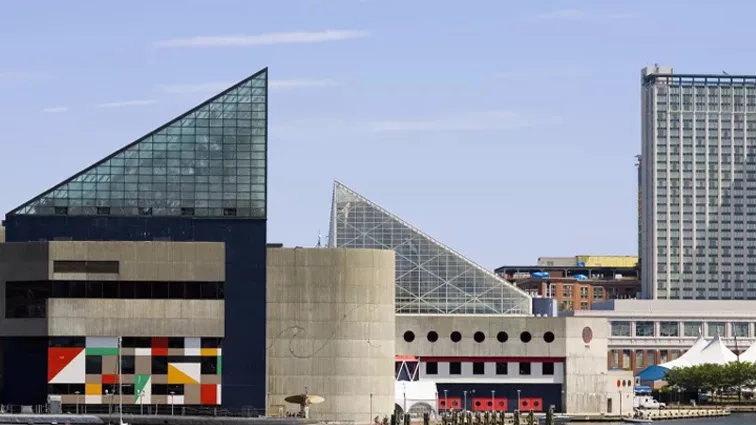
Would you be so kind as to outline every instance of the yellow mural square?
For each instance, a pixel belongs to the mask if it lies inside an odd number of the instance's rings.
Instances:
[[[102,395],[102,384],[98,383],[87,383],[85,389],[85,394],[88,395]]]
[[[217,348],[201,348],[201,356],[217,356]]]

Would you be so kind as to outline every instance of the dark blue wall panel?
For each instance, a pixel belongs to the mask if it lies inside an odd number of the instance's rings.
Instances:
[[[437,384],[438,397],[441,399],[446,396],[456,398],[464,399],[464,392],[467,391],[467,410],[473,410],[472,400],[475,398],[490,398],[493,390],[495,398],[506,398],[508,406],[506,411],[513,411],[517,409],[517,401],[518,397],[517,390],[520,390],[520,398],[541,398],[543,403],[543,411],[545,412],[551,405],[555,406],[555,412],[562,412],[562,384],[503,384],[499,383],[483,384],[473,384],[457,383],[441,384]]]
[[[235,409],[250,407],[262,411],[265,407],[265,369],[266,269],[266,222],[262,220],[228,219],[200,219],[188,217],[80,217],[58,216],[11,216],[6,216],[6,242],[52,240],[57,237],[69,237],[73,240],[84,241],[152,241],[158,238],[166,238],[172,241],[224,242],[226,249],[225,318],[225,335],[223,349],[222,403],[226,408]],[[17,380],[13,385],[25,385]],[[40,388],[46,391],[46,382]],[[37,388],[36,383],[29,386]]]
[[[34,338],[14,337],[6,337],[2,341],[3,351],[3,382],[2,403],[16,405],[40,405],[46,403],[47,385],[47,338],[41,337]]]

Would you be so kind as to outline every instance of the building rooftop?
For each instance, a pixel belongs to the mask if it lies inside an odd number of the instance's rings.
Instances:
[[[243,80],[191,110],[183,114],[13,210],[7,215],[59,215],[165,216],[266,218],[267,95],[267,68]]]
[[[656,300],[634,299],[617,299],[593,303],[590,311],[581,311],[569,312],[568,314],[578,316],[623,317],[637,318],[648,317],[678,317],[695,318],[718,317],[749,318],[756,318],[756,301],[742,300]]]

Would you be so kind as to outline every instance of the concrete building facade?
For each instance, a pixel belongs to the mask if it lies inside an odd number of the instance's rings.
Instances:
[[[224,317],[225,250],[222,243],[129,242],[55,242],[0,243],[0,327],[3,358],[2,380],[5,397],[13,404],[37,398],[39,394],[60,396],[65,408],[83,404],[95,405],[121,402],[126,405],[174,404],[179,405],[214,405],[220,403],[221,385],[221,346],[225,328]],[[6,349],[15,344],[40,344],[40,350],[30,351],[34,356],[17,357],[17,351]],[[121,374],[122,386],[117,385]]]
[[[389,415],[394,409],[395,301],[395,260],[393,251],[363,249],[272,248],[268,251],[267,318],[267,374],[268,414],[278,415],[287,411],[297,411],[297,407],[283,401],[288,396],[307,392],[325,397],[325,403],[311,406],[311,418],[369,423],[375,415]]]
[[[405,364],[409,362],[408,357],[415,358],[417,375],[396,387],[398,391],[417,382],[431,381],[436,385],[435,404],[438,410],[455,410],[464,409],[476,411],[499,410],[545,411],[552,405],[557,412],[567,412],[571,414],[619,412],[619,392],[632,394],[632,376],[629,372],[609,371],[605,363],[609,328],[605,319],[579,318],[502,317],[480,316],[436,316],[398,315],[396,325],[397,354]],[[625,405],[625,412],[631,408],[631,403]]]
[[[719,334],[727,347],[735,352],[743,352],[756,341],[756,314],[751,301],[711,300],[613,300],[598,304],[590,311],[577,311],[570,313],[573,317],[596,318],[603,318],[609,321],[610,331],[608,339],[607,366],[611,369],[619,369],[637,372],[649,366],[664,363],[681,356],[696,340],[701,333],[706,339],[712,339]]]

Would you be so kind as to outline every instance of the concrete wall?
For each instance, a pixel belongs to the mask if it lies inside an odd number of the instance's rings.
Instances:
[[[267,255],[268,270],[267,287],[267,317],[268,413],[277,413],[281,406],[288,411],[297,411],[299,407],[284,402],[284,397],[306,391],[325,397],[325,403],[313,406],[310,411],[313,418],[366,422],[373,416],[390,414],[394,407],[394,393],[395,263],[394,252],[389,250],[302,248],[270,248]]]
[[[519,317],[399,315],[396,322],[396,337],[397,355],[407,355],[423,357],[482,358],[506,357],[515,358],[539,358],[550,357],[565,358],[562,377],[552,377],[549,382],[564,384],[562,398],[564,411],[572,414],[605,413],[607,406],[607,384],[608,374],[606,358],[609,323],[603,318],[563,317]],[[543,383],[536,374],[525,377],[513,377],[509,381],[525,384]],[[464,374],[455,376],[458,382],[480,383],[485,381],[485,376],[468,376]],[[461,332],[462,340],[456,343],[449,338],[453,331]],[[435,343],[427,340],[430,331],[438,333],[438,339]],[[507,341],[502,343],[496,338],[500,332],[507,332]],[[554,341],[549,343],[543,338],[547,331],[554,334]],[[476,332],[482,332],[486,339],[477,343],[474,338]],[[522,332],[528,332],[532,339],[526,343],[521,340]],[[414,340],[410,341],[406,332],[412,332]]]
[[[632,414],[633,410],[634,388],[634,377],[632,371],[616,370],[610,370],[607,375],[606,386],[605,390],[607,395],[606,406],[606,410],[601,412],[606,414],[617,415],[619,414],[626,415]]]
[[[87,335],[92,336],[126,335],[131,336],[224,336],[224,302],[214,300],[114,300],[92,299],[53,299],[48,301],[47,318],[21,318],[5,319],[5,281],[87,280],[140,281],[183,281],[220,282],[225,280],[225,250],[223,242],[93,242],[53,241],[49,242],[0,243],[0,334],[7,336]],[[54,261],[119,261],[119,273],[54,273]]]
[[[609,326],[607,320],[580,318],[563,318],[566,324],[565,335],[565,349],[567,353],[567,360],[565,364],[565,375],[564,398],[566,411],[570,413],[606,413],[606,399],[607,365],[606,361],[607,341],[609,333]]]
[[[142,336],[224,337],[224,300],[133,300],[111,299],[49,299],[47,306],[48,313],[46,334],[50,336],[62,336],[83,335],[91,337],[111,337],[115,335]]]

